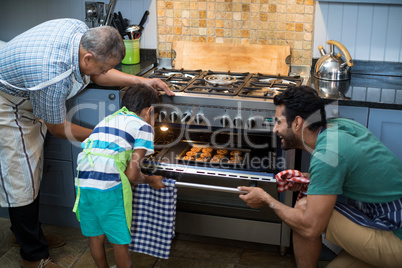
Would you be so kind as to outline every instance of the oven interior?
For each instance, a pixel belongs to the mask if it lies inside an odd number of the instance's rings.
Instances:
[[[253,132],[242,129],[219,128],[213,129],[176,124],[155,124],[155,153],[147,158],[143,164],[144,172],[161,175],[182,182],[187,182],[206,185],[213,185],[234,188],[241,186],[254,186],[261,187],[275,198],[280,199],[273,176],[277,169],[278,148],[276,136],[271,132]],[[234,193],[220,192],[196,188],[178,187],[177,206],[177,211],[216,216],[251,220],[275,222],[279,223],[280,219],[268,208],[256,209],[250,208],[239,198],[239,194]],[[201,150],[190,158],[186,158],[186,153],[191,152],[191,148],[210,148],[211,154],[206,160]],[[228,151],[220,161],[212,161],[219,150]],[[238,159],[236,154],[242,154]],[[235,152],[235,158],[231,153]]]

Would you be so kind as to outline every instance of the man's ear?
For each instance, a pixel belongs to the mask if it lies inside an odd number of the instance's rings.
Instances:
[[[296,116],[292,124],[293,131],[295,132],[295,133],[303,130],[303,125],[305,121],[302,117],[298,116]]]
[[[95,59],[94,58],[93,54],[92,54],[88,52],[86,53],[85,53],[83,57],[83,61],[85,65],[89,65],[87,64]]]

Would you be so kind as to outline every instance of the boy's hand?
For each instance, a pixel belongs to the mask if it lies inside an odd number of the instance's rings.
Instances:
[[[152,176],[148,176],[148,182],[147,182],[151,188],[155,189],[159,189],[167,187],[163,184],[162,179],[163,181],[164,177],[158,175],[154,175]]]

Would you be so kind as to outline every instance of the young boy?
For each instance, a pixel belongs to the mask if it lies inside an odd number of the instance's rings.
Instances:
[[[132,197],[131,184],[147,183],[154,189],[164,188],[161,176],[148,176],[141,173],[140,165],[144,156],[152,154],[154,133],[152,128],[159,109],[152,105],[160,103],[160,99],[152,89],[143,85],[139,85],[128,89],[123,96],[122,103],[123,108],[101,121],[94,129],[92,133],[82,144],[83,151],[78,155],[77,179],[75,183],[77,190],[77,197],[74,209],[80,222],[83,235],[89,237],[89,243],[92,256],[98,267],[109,267],[107,262],[104,245],[105,237],[112,244],[117,267],[131,267],[131,260],[128,245],[131,241],[130,229],[132,218]]]

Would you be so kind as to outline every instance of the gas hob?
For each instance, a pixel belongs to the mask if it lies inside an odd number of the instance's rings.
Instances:
[[[159,78],[163,81],[175,92],[179,92],[201,94],[227,96],[248,97],[268,99],[273,99],[274,96],[285,90],[289,87],[302,85],[303,80],[299,75],[289,76],[278,76],[266,74],[262,74],[231,72],[224,72],[196,70],[174,69],[161,68],[155,70],[148,78]]]

